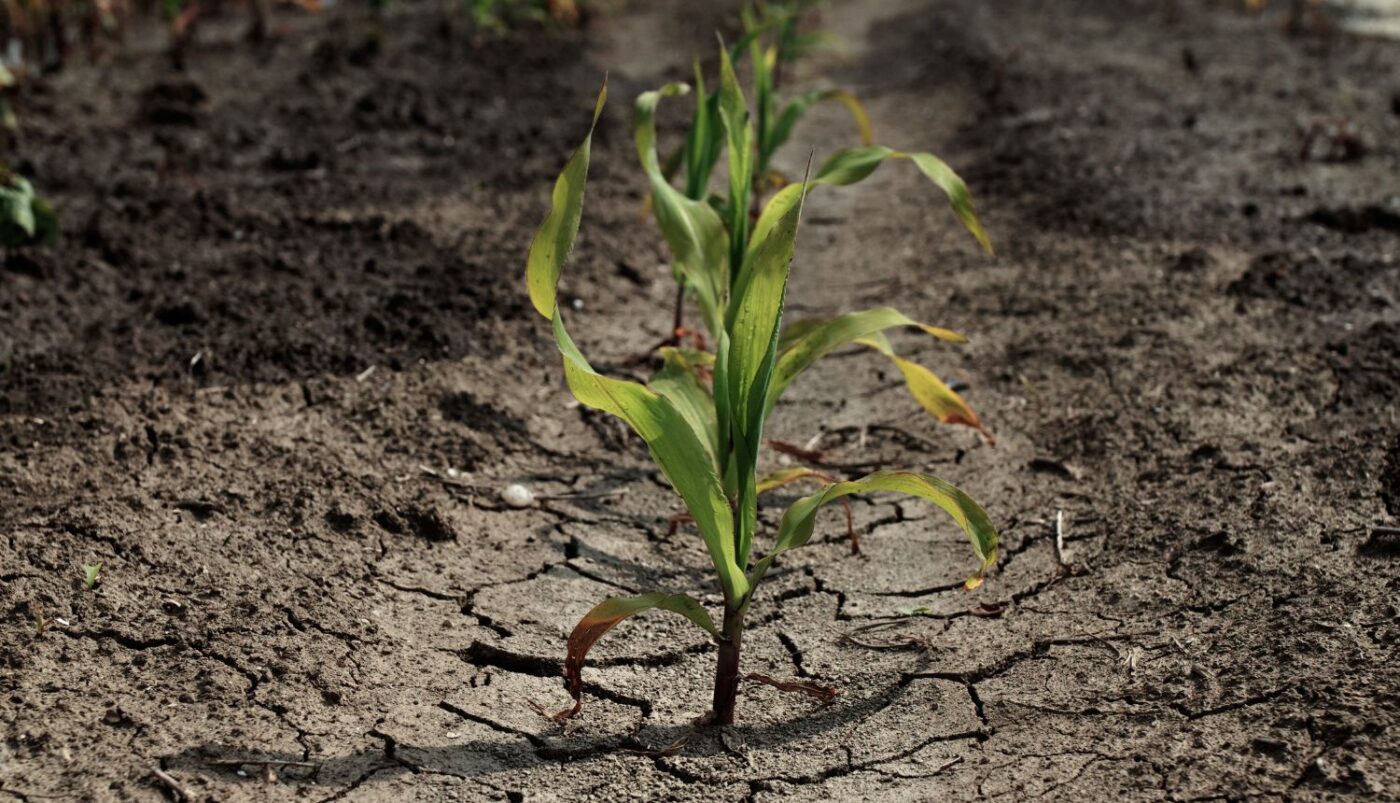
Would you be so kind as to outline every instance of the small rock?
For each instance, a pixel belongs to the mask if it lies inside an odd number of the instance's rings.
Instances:
[[[500,493],[501,500],[511,507],[522,508],[530,507],[535,502],[535,495],[525,486],[515,482],[504,487]]]

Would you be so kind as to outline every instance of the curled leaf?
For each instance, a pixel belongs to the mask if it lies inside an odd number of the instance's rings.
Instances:
[[[654,608],[679,613],[718,640],[720,635],[709,614],[697,601],[687,595],[654,592],[628,598],[609,598],[600,603],[588,612],[576,625],[568,638],[565,671],[568,691],[574,701],[573,706],[550,716],[559,723],[576,715],[581,709],[582,682],[581,673],[588,652],[596,642],[619,622],[637,613]]]
[[[758,682],[788,693],[799,693],[817,700],[824,705],[830,704],[840,693],[835,687],[821,685],[811,681],[795,680],[782,681],[759,673],[747,673],[744,677],[748,680]]]

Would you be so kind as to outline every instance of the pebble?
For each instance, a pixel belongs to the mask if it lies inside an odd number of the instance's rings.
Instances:
[[[500,493],[500,497],[507,505],[517,508],[525,508],[531,506],[535,499],[534,494],[524,485],[514,483],[505,486]]]

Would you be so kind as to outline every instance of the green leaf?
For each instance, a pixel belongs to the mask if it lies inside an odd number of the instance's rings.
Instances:
[[[734,293],[726,323],[728,342],[725,384],[715,386],[727,393],[728,424],[737,457],[738,503],[739,528],[737,551],[741,565],[745,565],[751,549],[756,511],[756,493],[753,474],[767,410],[767,396],[775,361],[787,283],[804,196],[800,192],[796,200],[747,259]]]
[[[570,337],[556,303],[548,311],[570,389],[581,403],[621,418],[646,442],[658,467],[686,504],[709,550],[727,600],[739,600],[747,591],[747,582],[735,558],[732,514],[710,451],[706,449],[704,437],[674,403],[637,383],[606,377],[594,371]],[[555,186],[555,210],[536,234],[535,243],[548,242],[544,257],[532,247],[526,278],[535,302],[555,300],[557,288],[539,284],[545,279],[557,282],[578,229],[586,180],[588,139],[575,154],[584,153],[582,161],[572,157]],[[595,123],[605,95],[604,89],[595,112]],[[651,150],[651,167],[656,168],[655,151]]]
[[[699,201],[706,197],[711,174],[717,162],[723,142],[715,122],[718,115],[718,93],[707,92],[699,58],[694,60],[695,89],[696,99],[695,116],[688,132],[682,154],[685,167],[685,193],[688,198]]]
[[[721,60],[719,102],[719,115],[726,139],[728,158],[728,229],[730,240],[729,260],[731,265],[741,264],[745,253],[749,224],[749,200],[754,169],[754,127],[731,60],[721,43]]]
[[[702,380],[698,372],[713,364],[713,356],[706,353],[667,347],[660,350],[664,365],[648,385],[653,391],[669,400],[687,420],[693,430],[701,436],[701,440],[717,470],[719,445],[716,413],[710,389]]]
[[[700,532],[710,554],[727,600],[739,600],[747,591],[747,584],[735,552],[734,525],[730,506],[717,472],[714,457],[706,447],[703,435],[694,429],[689,419],[673,402],[637,383],[603,376],[594,371],[577,348],[565,328],[562,316],[556,309],[553,321],[555,338],[564,360],[566,379],[573,394],[581,404],[612,414],[627,423],[647,444],[654,462],[684,501]]]
[[[657,608],[676,613],[686,618],[718,640],[721,636],[708,612],[695,600],[687,595],[655,592],[628,598],[608,598],[593,608],[579,621],[568,638],[565,672],[568,690],[575,703],[572,707],[552,716],[557,721],[565,721],[581,711],[582,680],[581,675],[586,655],[595,643],[619,622],[642,611]]]
[[[977,415],[961,397],[938,378],[932,371],[921,365],[897,356],[883,334],[878,332],[856,339],[857,343],[875,349],[892,361],[899,369],[911,394],[922,407],[942,423],[966,425],[979,431],[990,444],[995,444],[995,437],[983,427]]]
[[[910,159],[928,179],[943,191],[960,221],[989,254],[993,250],[988,238],[976,216],[968,189],[963,181],[945,162],[928,153],[905,153],[881,146],[844,149],[832,155],[818,171],[813,183],[840,186],[853,184],[866,178],[888,158]]]
[[[660,99],[684,94],[690,90],[685,84],[671,83],[658,90],[642,93],[634,105],[634,138],[639,157],[650,181],[653,213],[671,252],[677,270],[688,289],[693,292],[711,335],[716,336],[721,323],[728,287],[728,237],[723,220],[706,202],[690,199],[670,185],[661,169],[656,147],[655,111]]]
[[[83,566],[83,573],[84,575],[83,584],[85,588],[91,590],[96,586],[103,565],[102,561],[98,561],[96,564]]]
[[[913,327],[939,338],[955,342],[965,342],[966,338],[948,330],[919,323],[890,307],[881,307],[859,312],[846,313],[831,319],[802,323],[799,335],[795,337],[785,330],[773,379],[768,392],[768,407],[770,411],[780,396],[796,377],[822,357],[836,349],[887,329],[897,327]]]
[[[584,140],[571,156],[554,186],[550,213],[534,235],[527,260],[527,282],[532,303],[539,314],[547,318],[552,317],[556,302],[556,292],[559,276],[573,246],[581,220],[585,185],[589,165],[592,136],[607,98],[607,83],[606,78],[596,101],[592,124]]]
[[[969,589],[978,586],[985,572],[997,560],[997,534],[986,514],[978,504],[958,488],[935,476],[899,471],[878,471],[860,479],[834,484],[815,494],[799,499],[784,514],[773,549],[755,564],[749,575],[751,587],[757,585],[779,555],[791,549],[806,545],[812,534],[817,513],[822,505],[851,494],[875,491],[891,491],[922,498],[933,503],[948,513],[968,535],[980,565],[976,574],[967,581]]]
[[[929,179],[946,194],[955,213],[968,231],[975,237],[987,253],[993,253],[992,246],[975,213],[969,192],[964,182],[945,162],[929,153],[906,154]]]

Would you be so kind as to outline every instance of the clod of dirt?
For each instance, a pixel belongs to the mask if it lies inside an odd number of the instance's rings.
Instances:
[[[156,82],[142,94],[140,105],[140,117],[142,121],[155,126],[197,126],[199,108],[207,99],[207,95],[197,83],[189,80],[169,80]]]
[[[1394,516],[1400,516],[1400,434],[1397,434],[1388,450],[1384,459],[1380,479],[1380,497],[1388,513]]]
[[[410,532],[431,542],[440,542],[456,540],[457,534],[452,526],[435,506],[409,508],[402,513],[402,519],[407,525]]]
[[[1200,247],[1194,247],[1179,254],[1175,259],[1171,268],[1174,272],[1195,274],[1204,272],[1214,264],[1215,260],[1208,251]]]
[[[1364,557],[1392,559],[1400,558],[1400,528],[1384,527],[1374,529],[1366,541],[1358,547],[1358,554]]]
[[[1358,306],[1367,300],[1366,287],[1370,281],[1391,267],[1384,263],[1363,259],[1350,255],[1327,261],[1313,255],[1284,252],[1262,254],[1253,260],[1243,275],[1228,286],[1228,293],[1242,297],[1279,300],[1297,306],[1332,308]]]
[[[1393,201],[1386,204],[1370,204],[1357,207],[1327,208],[1323,207],[1313,210],[1305,219],[1310,222],[1345,233],[1362,233],[1374,230],[1393,232],[1400,232],[1400,205]]]

